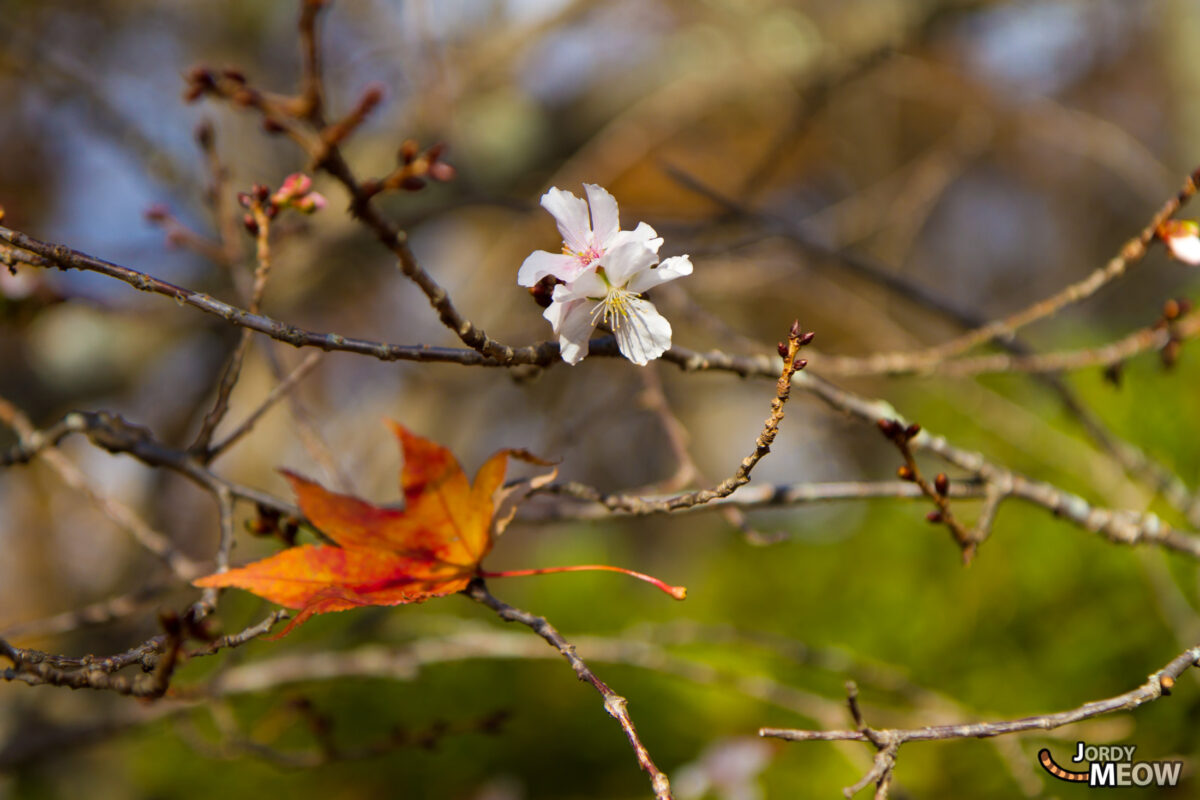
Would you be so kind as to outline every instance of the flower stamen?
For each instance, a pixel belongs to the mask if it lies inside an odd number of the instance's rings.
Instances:
[[[610,285],[605,296],[598,301],[591,311],[591,325],[597,325],[601,320],[614,331],[619,330],[622,319],[631,317],[634,309],[631,301],[640,297],[640,294],[629,291],[623,288]]]

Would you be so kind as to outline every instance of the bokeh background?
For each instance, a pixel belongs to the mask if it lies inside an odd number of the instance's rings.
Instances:
[[[529,251],[558,247],[553,222],[536,204],[545,187],[601,183],[619,198],[624,228],[645,219],[666,238],[664,254],[690,253],[696,270],[655,297],[683,346],[766,353],[798,317],[825,354],[916,349],[962,330],[954,321],[819,250],[847,251],[984,319],[1023,307],[1105,263],[1200,162],[1200,6],[1187,0],[603,2],[540,0],[337,0],[323,21],[331,107],[347,110],[371,81],[383,84],[388,98],[345,149],[360,174],[387,173],[403,138],[446,142],[457,180],[382,200],[410,232],[415,253],[471,319],[505,343],[540,342],[550,331],[514,275]],[[580,523],[517,522],[488,561],[491,569],[597,562],[625,565],[690,588],[684,604],[615,575],[591,574],[494,581],[497,596],[550,618],[629,704],[648,749],[685,798],[830,797],[869,765],[868,747],[758,742],[758,726],[845,727],[844,680],[858,679],[868,720],[877,725],[993,719],[1059,710],[1128,690],[1199,637],[1196,565],[1184,557],[1119,547],[1016,501],[1002,507],[993,536],[968,568],[922,504],[880,499],[750,514],[751,537],[718,514]],[[180,690],[264,662],[377,647],[416,659],[385,677],[348,676],[242,693],[177,710],[104,694],[0,683],[0,796],[51,798],[439,797],[472,800],[647,797],[648,787],[616,725],[549,647],[460,597],[415,607],[365,610],[315,619],[287,639],[188,663],[175,680]],[[216,235],[194,128],[209,119],[235,188],[273,184],[307,165],[289,142],[264,134],[252,114],[180,98],[191,65],[237,66],[259,87],[291,92],[298,73],[295,2],[5,0],[0,9],[0,195],[7,225],[224,298],[234,297],[227,271],[169,240],[142,212],[161,203],[198,233]],[[661,393],[683,426],[704,486],[731,473],[763,424],[772,383],[598,358],[535,373],[396,363],[334,353],[215,467],[230,478],[286,497],[281,465],[379,501],[395,500],[399,456],[381,424],[389,416],[453,448],[470,471],[497,447],[520,446],[562,461],[562,475],[610,490],[662,485],[680,467],[653,399]],[[182,447],[192,439],[238,332],[219,320],[94,275],[22,270],[0,278],[0,394],[46,426],[73,408],[114,410]],[[15,636],[17,644],[73,655],[116,653],[155,633],[157,609],[182,608],[196,596],[49,469],[39,463],[0,472],[0,632],[117,595],[148,589],[136,614],[64,633]],[[1176,515],[1102,453],[1044,384],[1023,376],[846,380],[847,384],[994,460],[1107,505]],[[279,241],[265,312],[303,327],[399,343],[456,344],[378,243],[346,215],[339,187],[317,178],[332,204]],[[1064,763],[1078,741],[1135,744],[1141,759],[1195,758],[1200,687],[1190,673],[1170,699],[1043,737],[908,745],[901,751],[895,794],[914,797],[1064,797],[1087,791],[1049,779],[1034,760],[1047,744]],[[1067,378],[1095,415],[1193,485],[1198,479],[1196,357],[1187,346],[1172,371],[1151,354],[1127,363],[1119,388],[1092,369]],[[799,394],[753,483],[880,479],[893,475],[899,456],[876,432]],[[69,440],[62,447],[101,492],[130,504],[195,560],[211,559],[218,531],[212,499],[178,478]],[[1037,350],[1098,344],[1155,321],[1165,299],[1190,293],[1193,275],[1156,248],[1134,274],[1095,298],[1027,331]],[[223,431],[244,418],[304,353],[258,338]],[[286,760],[379,743],[398,727],[410,736],[378,756],[302,768]],[[265,604],[230,591],[218,615],[230,632],[264,616]],[[241,533],[234,560],[245,562],[280,546]],[[745,210],[735,214],[689,183],[700,182]]]

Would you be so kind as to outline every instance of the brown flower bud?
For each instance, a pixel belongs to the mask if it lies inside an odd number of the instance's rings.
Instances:
[[[1181,347],[1181,342],[1177,339],[1171,339],[1164,346],[1160,352],[1162,363],[1169,368],[1174,366],[1178,360]]]
[[[215,78],[210,68],[202,66],[197,66],[190,69],[185,77],[188,83],[203,89],[209,88],[215,85]]]
[[[419,145],[414,139],[406,139],[401,145],[397,159],[406,165],[411,163],[415,158],[419,151]]]
[[[548,276],[529,288],[530,294],[539,306],[545,308],[551,304],[554,287],[558,281],[555,278]]]
[[[189,613],[184,616],[183,620],[186,626],[187,633],[190,638],[201,641],[213,641],[217,636],[210,619],[197,619]]]
[[[897,477],[902,480],[907,481],[912,481],[915,479],[915,475],[911,467],[907,465],[901,465],[897,470]]]
[[[1120,387],[1123,374],[1123,368],[1124,364],[1120,360],[1110,364],[1104,369],[1103,374],[1104,379],[1116,387]]]
[[[368,113],[384,99],[385,91],[383,84],[374,82],[368,85],[360,99],[359,104],[360,111],[364,114]]]
[[[294,546],[300,530],[299,521],[293,517],[287,517],[280,526],[278,531],[279,537],[283,542],[289,546]]]
[[[941,523],[944,519],[942,512],[939,510],[937,511],[931,511],[927,513],[925,517],[928,522],[933,523]]]
[[[197,143],[200,147],[206,150],[212,147],[214,139],[214,130],[210,120],[202,120],[196,127],[194,131],[194,136]]]
[[[788,346],[783,342],[781,341],[777,343],[777,351],[781,358],[787,358],[788,354]]]
[[[921,426],[914,422],[904,429],[904,436],[906,440],[911,440],[919,434],[921,430]]]
[[[949,481],[948,476],[944,473],[938,473],[935,478],[934,485],[935,489],[939,495],[945,496],[949,490]]]
[[[158,617],[161,627],[168,636],[178,637],[182,631],[182,622],[177,612],[173,610],[168,609],[159,612]]]

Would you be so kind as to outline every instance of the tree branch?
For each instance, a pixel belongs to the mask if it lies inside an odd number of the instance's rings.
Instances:
[[[590,683],[604,699],[605,710],[618,721],[631,745],[641,768],[648,773],[655,796],[658,800],[670,800],[673,796],[668,778],[654,763],[638,734],[633,722],[628,713],[626,698],[617,694],[595,675],[587,665],[577,654],[574,647],[545,619],[508,605],[491,595],[482,579],[475,579],[463,592],[466,596],[490,608],[506,621],[520,623],[530,628],[561,653],[581,680]]]

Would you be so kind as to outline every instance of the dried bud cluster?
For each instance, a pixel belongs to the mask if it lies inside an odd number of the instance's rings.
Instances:
[[[1164,303],[1162,315],[1152,327],[1156,330],[1167,329],[1169,336],[1168,340],[1160,351],[1160,357],[1164,366],[1168,368],[1173,367],[1178,360],[1182,344],[1182,339],[1174,329],[1174,323],[1192,310],[1192,302],[1187,298],[1171,298]]]
[[[899,421],[885,418],[878,420],[877,424],[882,434],[891,441],[902,444],[905,444],[919,434],[921,430],[921,426],[916,423],[911,424],[906,427]]]
[[[299,522],[295,517],[283,515],[279,510],[265,506],[257,503],[255,519],[246,522],[246,530],[252,535],[264,537],[272,536],[278,538],[288,546],[294,546],[299,532]]]
[[[363,191],[369,196],[388,190],[418,191],[424,188],[430,180],[437,182],[449,182],[455,178],[457,172],[453,166],[441,160],[445,151],[445,145],[437,142],[422,153],[417,142],[408,138],[402,144],[397,155],[398,167],[383,178],[369,179],[363,182]]]
[[[777,350],[781,358],[788,359],[790,355],[801,348],[810,344],[815,338],[815,332],[802,332],[799,321],[795,320],[790,327],[788,335],[788,342],[780,341],[777,345]],[[804,369],[808,363],[807,359],[795,358],[792,362],[792,369],[796,371]]]
[[[260,100],[258,93],[247,87],[247,80],[244,74],[239,70],[228,68],[217,70],[203,66],[198,66],[191,69],[185,76],[186,86],[183,96],[184,102],[193,103],[208,93],[215,92],[220,88],[222,93],[228,95],[233,104],[244,107],[254,105]]]
[[[206,619],[198,620],[190,613],[180,614],[173,610],[168,609],[159,612],[158,621],[164,633],[171,639],[180,642],[187,639],[192,639],[200,641],[212,641],[217,637]]]

